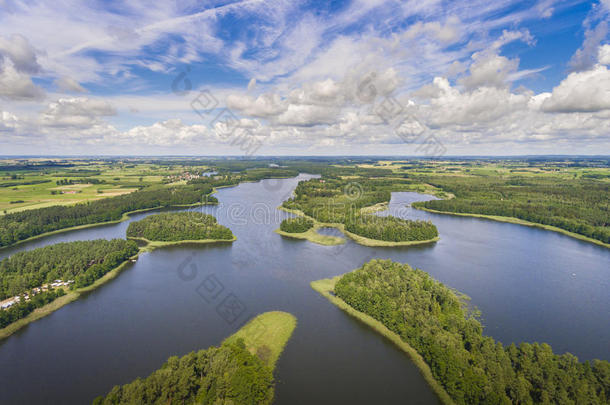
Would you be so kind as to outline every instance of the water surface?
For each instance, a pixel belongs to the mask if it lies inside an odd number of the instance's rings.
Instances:
[[[389,258],[424,269],[437,279],[471,296],[473,304],[482,310],[486,333],[503,342],[538,341],[550,343],[557,352],[570,351],[583,359],[610,358],[609,287],[610,250],[559,234],[528,227],[473,218],[438,215],[406,208],[407,204],[432,197],[413,193],[394,193],[388,211],[379,214],[432,220],[438,227],[442,240],[431,245],[396,248],[367,248],[349,241],[341,246],[323,246],[282,237],[272,232],[288,214],[275,209],[288,198],[298,181],[312,176],[302,175],[294,179],[268,180],[221,189],[216,195],[222,204],[197,209],[216,215],[220,223],[230,227],[238,239],[232,244],[183,246],[161,249],[142,255],[114,280],[77,301],[23,329],[0,344],[0,403],[85,403],[116,385],[150,374],[169,357],[218,344],[251,316],[271,309],[292,312],[298,319],[297,327],[276,368],[276,404],[400,403],[435,404],[436,398],[410,360],[385,339],[338,309],[308,286],[311,281],[346,273],[374,257]],[[124,237],[128,222],[63,233],[0,251],[0,256],[61,241]],[[141,213],[130,218],[136,221],[151,213]],[[332,235],[340,234],[335,229],[321,232]]]

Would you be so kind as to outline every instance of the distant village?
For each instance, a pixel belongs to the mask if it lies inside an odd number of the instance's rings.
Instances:
[[[26,293],[12,297],[0,302],[0,309],[4,310],[9,308],[17,304],[22,300],[29,301],[31,296],[34,296],[38,294],[58,287],[69,286],[74,283],[74,280],[63,281],[59,279],[54,281],[51,283],[43,284],[42,286],[38,287],[32,289],[30,293]]]
[[[203,177],[207,177],[211,175],[216,174],[216,172],[190,173],[192,172],[183,172],[183,173],[175,175],[170,175],[165,177],[166,180],[170,182],[183,181],[187,181],[201,178]]]

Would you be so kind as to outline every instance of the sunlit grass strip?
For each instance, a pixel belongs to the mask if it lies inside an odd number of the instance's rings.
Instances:
[[[259,355],[264,348],[268,348],[269,352],[267,358],[260,358],[265,364],[273,370],[275,365],[297,325],[297,318],[290,313],[278,311],[273,311],[261,314],[251,320],[244,326],[234,334],[225,340],[226,343],[236,339],[242,338],[248,350],[255,355]]]
[[[440,211],[418,206],[414,206],[414,208],[432,213],[468,217],[472,217],[493,220],[495,221],[522,225],[539,228],[563,234],[571,237],[577,239],[592,243],[609,248],[610,248],[610,244],[572,232],[554,226],[536,223],[512,217],[498,216],[480,214],[452,212],[446,211]]]
[[[238,239],[234,235],[232,239],[207,239],[191,240],[169,241],[152,241],[145,238],[139,237],[126,237],[128,239],[136,241],[140,241],[147,244],[139,249],[142,251],[151,251],[155,249],[160,248],[180,245],[195,244],[200,244],[225,243],[231,243]]]
[[[450,397],[441,385],[433,376],[429,366],[418,352],[410,345],[401,339],[399,335],[393,332],[380,322],[372,317],[362,312],[356,310],[340,298],[334,295],[333,291],[336,284],[342,276],[338,276],[331,279],[323,279],[311,282],[310,285],[313,289],[322,295],[335,305],[351,316],[364,323],[388,339],[409,356],[413,363],[418,367],[424,378],[438,397],[444,404],[452,405],[456,403]]]
[[[36,309],[25,317],[18,320],[12,323],[0,330],[0,340],[4,339],[8,337],[30,323],[49,315],[55,311],[79,298],[84,293],[90,292],[116,277],[130,262],[138,257],[139,253],[122,263],[114,269],[110,271],[90,285],[70,291],[69,289],[66,295],[62,296],[43,306]]]

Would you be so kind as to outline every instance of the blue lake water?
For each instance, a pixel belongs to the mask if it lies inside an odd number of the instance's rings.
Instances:
[[[485,333],[505,343],[525,341],[549,342],[557,353],[569,351],[583,359],[610,359],[610,250],[549,231],[474,218],[439,215],[411,209],[406,205],[433,197],[412,193],[394,193],[388,210],[377,214],[432,220],[439,229],[441,241],[430,245],[399,248],[368,248],[350,241],[341,246],[323,246],[282,237],[272,232],[288,214],[276,209],[291,193],[298,181],[312,176],[302,175],[295,179],[268,180],[220,189],[216,195],[221,204],[196,209],[216,215],[220,223],[230,227],[238,239],[232,244],[172,247],[143,254],[114,280],[0,342],[0,403],[86,403],[115,386],[149,374],[170,357],[218,344],[251,316],[271,309],[292,312],[298,319],[298,326],[278,363],[276,373],[276,404],[331,404],[410,403],[419,404],[438,403],[417,369],[402,352],[373,331],[345,314],[309,287],[311,281],[346,273],[373,258],[389,258],[423,269],[442,282],[470,296],[483,315]],[[124,237],[128,222],[58,234],[0,251],[1,258],[17,251],[64,241]],[[324,229],[323,234],[340,235],[335,229]],[[212,296],[204,286],[216,285]],[[151,213],[134,215],[130,220],[140,219]],[[227,304],[233,303],[233,312],[226,312]]]

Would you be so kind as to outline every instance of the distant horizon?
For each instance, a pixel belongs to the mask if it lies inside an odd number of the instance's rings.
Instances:
[[[150,155],[127,155],[111,154],[89,155],[84,154],[74,155],[41,155],[34,154],[30,155],[0,155],[0,159],[21,158],[96,158],[100,157],[105,158],[139,158],[162,157],[173,157],[180,158],[184,157],[193,158],[237,158],[245,160],[251,160],[275,158],[348,158],[352,157],[373,158],[395,158],[400,159],[404,158],[413,159],[439,160],[457,158],[511,158],[520,157],[524,158],[529,157],[590,158],[610,158],[610,154],[603,155],[603,154],[594,155],[582,154],[540,154],[518,155],[445,155],[437,157],[430,156],[410,155],[382,155],[378,154],[360,155],[337,154],[335,155],[265,155],[255,156],[233,155],[172,155],[168,154]]]

